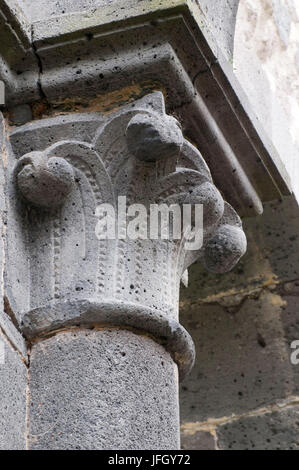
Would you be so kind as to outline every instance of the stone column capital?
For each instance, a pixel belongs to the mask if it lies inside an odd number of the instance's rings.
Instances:
[[[182,376],[190,369],[194,360],[194,351],[191,338],[178,321],[179,282],[190,265],[198,259],[212,272],[225,272],[233,267],[246,250],[246,240],[239,217],[231,206],[225,202],[213,182],[209,169],[197,148],[184,138],[178,120],[166,114],[163,93],[155,92],[108,115],[90,113],[65,115],[30,123],[16,129],[11,136],[12,149],[17,160],[13,172],[16,195],[15,215],[28,241],[26,249],[28,285],[26,289],[27,304],[19,313],[23,331],[30,341],[62,329],[73,327],[102,327],[107,325],[137,330],[153,337],[170,351],[178,365]],[[179,236],[175,238],[173,220],[169,217],[168,235],[164,237],[161,226],[153,239],[149,230],[151,206],[183,209],[189,205],[191,212],[198,204],[203,210],[202,226],[192,226],[194,231],[201,231],[202,240],[198,247],[190,249],[185,228],[180,218]],[[121,235],[120,226],[131,218],[126,209],[134,204],[142,205],[147,215],[137,228],[139,232],[135,238]],[[107,209],[108,204],[117,216],[115,237],[106,238],[107,222],[99,208]],[[120,208],[119,201],[124,199],[126,207]],[[30,152],[26,151],[30,141]]]

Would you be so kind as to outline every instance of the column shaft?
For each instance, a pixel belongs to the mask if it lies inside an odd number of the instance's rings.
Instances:
[[[178,380],[177,367],[170,355],[163,347],[150,338],[124,329],[105,329],[65,331],[34,344],[31,353],[30,378],[30,403],[29,418],[30,424],[29,449],[179,449],[179,425]]]

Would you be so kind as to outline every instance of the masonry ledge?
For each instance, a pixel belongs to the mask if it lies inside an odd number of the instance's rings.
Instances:
[[[66,14],[31,24],[32,35],[29,49],[25,34],[19,34],[19,47],[31,57],[35,57],[31,70],[21,71],[15,58],[10,64],[10,73],[14,80],[9,83],[7,89],[7,107],[35,102],[38,94],[40,99],[55,107],[70,95],[84,100],[87,110],[89,101],[138,82],[146,93],[149,88],[162,90],[166,97],[167,112],[176,115],[183,125],[185,135],[199,148],[210,168],[215,182],[226,198],[243,217],[262,213],[262,203],[291,193],[289,177],[276,151],[262,129],[233,73],[232,66],[225,59],[207,27],[200,9],[188,0],[172,0],[162,5],[156,1],[141,7],[136,0],[125,1],[115,16],[116,6],[110,5],[88,11]],[[7,81],[0,68],[0,78]],[[11,21],[11,32],[15,28]]]

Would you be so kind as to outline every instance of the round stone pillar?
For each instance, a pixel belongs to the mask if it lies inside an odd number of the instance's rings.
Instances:
[[[33,345],[31,353],[30,380],[30,424],[28,444],[29,449],[155,449],[179,449],[179,424],[178,379],[177,366],[165,348],[149,337],[126,330],[116,328],[66,330]]]

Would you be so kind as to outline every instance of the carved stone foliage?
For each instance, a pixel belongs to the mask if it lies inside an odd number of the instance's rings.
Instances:
[[[22,226],[24,238],[18,241],[20,250],[24,248],[28,281],[26,287],[27,305],[20,305],[20,319],[28,336],[68,324],[87,323],[108,323],[130,325],[159,336],[171,336],[176,329],[186,343],[186,333],[177,322],[180,279],[190,264],[200,258],[207,268],[216,272],[223,272],[232,268],[246,250],[246,240],[239,217],[230,205],[223,201],[221,194],[214,185],[208,168],[199,151],[183,137],[180,126],[176,119],[165,114],[163,95],[156,92],[107,116],[93,114],[60,116],[26,125],[13,132],[10,138],[13,151],[18,160],[13,171],[15,193],[11,208],[16,222]],[[203,204],[203,245],[197,250],[186,250],[187,240],[183,228],[179,239],[151,239],[140,236],[133,240],[128,238],[98,239],[96,235],[97,224],[102,222],[97,217],[97,206],[108,203],[116,209],[120,197],[126,196],[126,205],[141,204],[147,209],[152,204]]]

